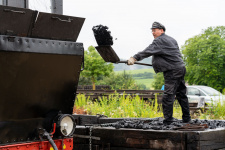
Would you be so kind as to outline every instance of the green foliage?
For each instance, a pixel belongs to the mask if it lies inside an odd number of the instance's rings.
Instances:
[[[150,79],[135,79],[136,83],[139,84],[144,84],[142,85],[146,86],[146,90],[150,90],[154,88],[152,88],[152,83],[154,79],[152,78]]]
[[[225,84],[225,30],[225,26],[220,26],[216,27],[210,27],[202,32],[202,34],[197,35],[192,38],[188,39],[182,47],[182,51],[187,70],[186,79],[187,80],[189,84],[206,85],[214,88],[220,91],[224,90]]]
[[[153,77],[155,74],[154,70],[150,67],[148,69],[144,69],[132,70],[126,70],[127,73],[131,74],[138,85],[142,85],[146,86],[146,90],[148,90],[152,89],[152,85]],[[121,74],[125,71],[115,71],[116,74]],[[146,77],[142,77],[143,74]]]
[[[209,110],[205,111],[207,112],[203,114],[201,114],[200,119],[211,119],[224,120],[225,118],[225,102],[221,103],[220,101],[216,103],[209,107]],[[223,101],[225,100],[220,100]]]
[[[137,95],[132,97],[130,95],[126,95],[125,92],[122,96],[115,92],[116,93],[112,94],[108,97],[103,97],[98,101],[93,101],[88,98],[84,97],[86,96],[82,94],[77,95],[77,97],[75,103],[76,108],[82,108],[86,111],[87,109],[87,113],[91,115],[102,114],[112,118],[116,118],[139,117],[155,118],[156,117],[163,117],[162,108],[161,104],[157,104],[157,95],[153,105],[149,102],[142,99]],[[192,119],[196,118],[203,119],[213,119],[224,120],[225,118],[225,101],[224,103],[218,102],[211,107],[206,112],[205,110],[203,114],[200,110],[195,117],[196,114],[193,114]],[[174,102],[173,113],[173,117],[177,118],[178,119],[182,119],[182,111],[180,106],[177,100]]]
[[[81,73],[81,77],[84,77],[90,80],[91,78],[92,83],[95,84],[96,80],[97,77],[102,75],[105,76],[109,76],[113,71],[113,64],[111,63],[106,63],[98,53],[93,46],[90,46],[87,51],[84,52],[84,61],[85,67],[83,71]],[[81,79],[80,81],[82,81]],[[80,84],[82,84],[81,82]]]
[[[135,74],[143,73],[147,72],[148,73],[149,72],[155,74],[155,73],[152,67],[149,67],[149,69],[144,69],[130,70],[126,70],[126,72],[132,74],[132,75]],[[125,71],[123,70],[121,71],[115,71],[115,73],[119,73],[117,74],[122,73]]]
[[[152,87],[156,90],[160,90],[161,89],[163,84],[164,84],[164,80],[163,73],[161,72],[159,73],[158,73],[154,76],[154,80],[152,84]]]
[[[106,97],[102,97],[99,101],[86,101],[86,105],[84,106],[83,104],[84,109],[87,110],[88,114],[92,115],[101,114],[114,118],[119,118],[138,117],[146,117],[150,118],[159,117],[163,117],[161,105],[158,105],[156,100],[154,105],[150,105],[150,103],[143,100],[137,95],[137,96],[132,97],[124,93],[122,97],[119,93],[116,93],[111,95],[107,98]],[[79,98],[76,100],[79,101]]]
[[[82,106],[82,108],[86,106],[88,104],[86,103],[90,101],[88,97],[87,99],[84,94],[79,94],[77,95],[76,96],[75,105],[77,108],[81,108]]]
[[[154,74],[154,73],[149,72],[146,72],[142,73],[134,74],[132,75],[134,78],[143,79],[148,79],[153,78]]]
[[[92,83],[92,81],[90,77],[85,77],[81,75],[80,76],[78,84],[81,85],[91,85]]]
[[[99,85],[109,85],[112,87],[110,88],[116,90],[119,89],[135,89],[137,90],[142,89],[146,89],[146,86],[142,84],[137,84],[135,80],[134,79],[131,74],[130,74],[125,71],[124,72],[119,74],[111,73],[111,75],[107,77],[103,77],[101,81],[100,79],[97,83]]]

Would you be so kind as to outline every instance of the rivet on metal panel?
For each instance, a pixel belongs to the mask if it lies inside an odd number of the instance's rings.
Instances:
[[[77,44],[76,46],[78,47],[80,45]]]
[[[29,146],[30,145],[26,145],[27,149]]]
[[[21,147],[17,146],[17,150],[18,149]]]

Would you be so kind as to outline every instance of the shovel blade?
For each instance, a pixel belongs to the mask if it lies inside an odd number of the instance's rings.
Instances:
[[[107,45],[100,45],[102,46],[97,46],[95,47],[101,56],[106,62],[110,62],[115,63],[120,61],[119,57],[118,56],[115,52],[111,46]]]

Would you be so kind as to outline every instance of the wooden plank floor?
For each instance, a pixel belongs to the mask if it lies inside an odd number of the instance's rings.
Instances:
[[[153,130],[131,129],[118,129],[107,127],[94,127],[92,131],[92,136],[100,138],[100,140],[92,140],[92,149],[107,149],[114,150],[112,149],[121,150],[163,150],[204,150],[225,149],[225,129],[210,130],[202,131],[177,131]],[[89,139],[90,135],[88,127],[78,126],[74,134],[86,135],[89,138],[80,138],[74,137],[74,147],[79,150],[89,149]]]

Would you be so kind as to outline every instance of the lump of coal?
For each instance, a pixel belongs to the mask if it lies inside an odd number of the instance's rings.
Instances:
[[[95,26],[91,29],[93,30],[96,41],[99,46],[102,45],[113,45],[113,37],[111,36],[111,32],[109,31],[107,26],[99,25]]]

